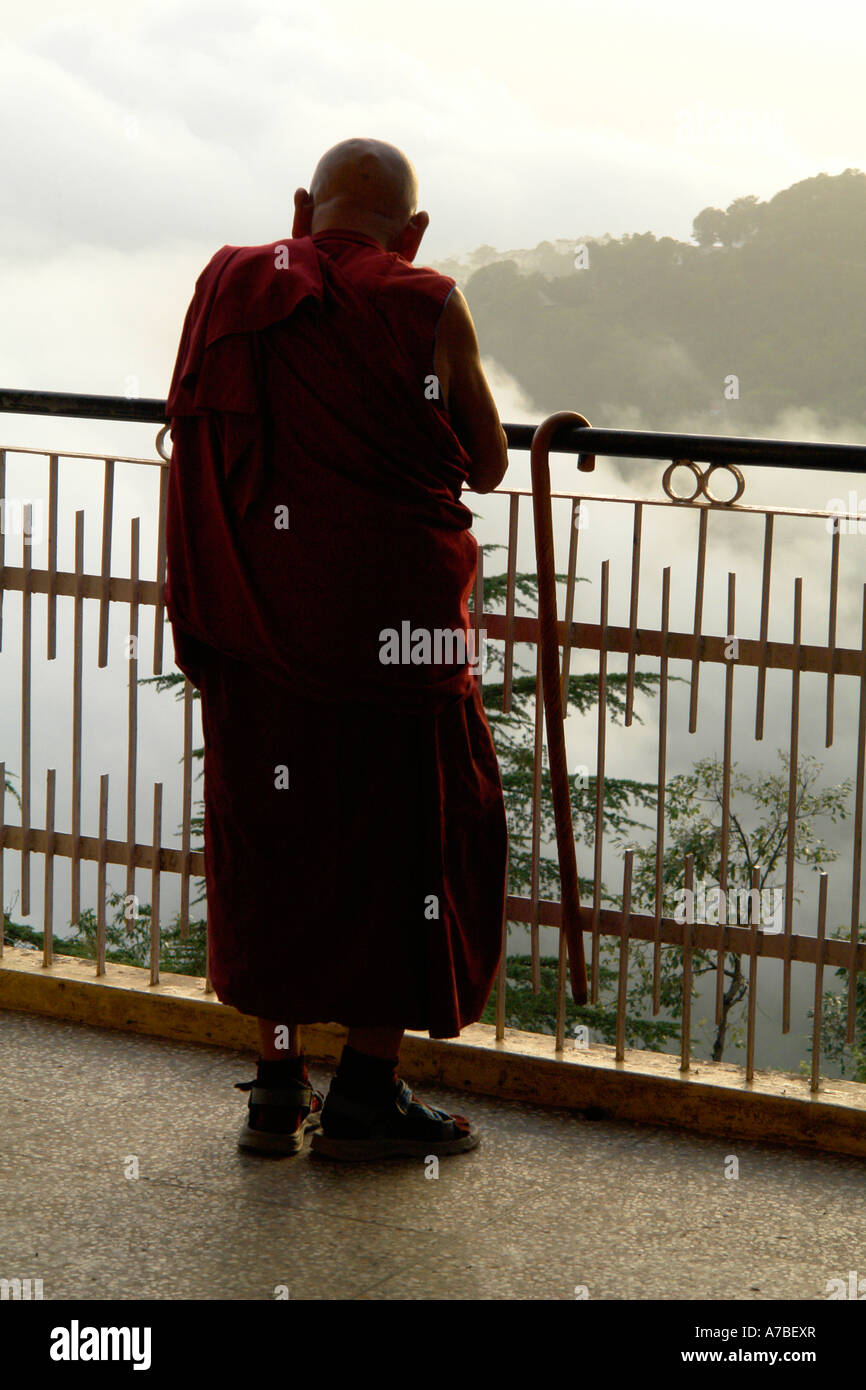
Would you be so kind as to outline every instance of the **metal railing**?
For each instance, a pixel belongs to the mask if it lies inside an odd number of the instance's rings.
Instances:
[[[719,1018],[726,956],[739,955],[750,962],[745,1079],[754,1076],[758,960],[782,961],[784,1033],[791,1028],[791,964],[804,963],[814,969],[812,1090],[820,1086],[822,972],[829,967],[848,970],[847,1042],[854,1042],[857,973],[866,969],[866,947],[859,934],[866,714],[866,583],[862,589],[862,637],[856,646],[838,640],[842,521],[857,520],[858,511],[743,505],[744,467],[866,473],[866,446],[594,429],[563,412],[539,426],[505,425],[510,449],[533,449],[533,490],[498,489],[508,508],[504,612],[485,612],[483,560],[480,553],[472,622],[502,647],[502,712],[511,711],[517,647],[528,643],[537,653],[532,808],[532,872],[529,896],[508,895],[506,919],[530,926],[534,984],[538,981],[539,927],[560,928],[559,981],[554,1051],[565,1047],[567,958],[578,999],[583,934],[592,935],[591,1002],[598,1001],[601,940],[619,942],[616,1057],[625,1058],[629,943],[643,941],[653,948],[653,1013],[660,1009],[660,959],[666,945],[683,951],[681,1067],[688,1071],[691,1053],[692,962],[696,951],[716,953],[716,1011]],[[20,825],[6,821],[6,762],[0,763],[0,903],[4,903],[3,849],[19,854],[22,913],[30,915],[32,853],[44,855],[44,962],[53,961],[54,867],[58,857],[70,863],[71,921],[81,912],[81,865],[98,866],[96,974],[104,974],[106,955],[105,889],[108,865],[125,868],[127,895],[134,895],[137,871],[150,871],[152,984],[160,979],[160,885],[165,873],[179,877],[181,933],[188,929],[191,879],[204,877],[204,852],[192,849],[193,687],[184,679],[181,741],[183,778],[180,844],[163,845],[163,782],[154,783],[150,839],[139,839],[136,814],[139,738],[139,633],[141,609],[154,611],[152,674],[164,674],[165,517],[168,469],[164,426],[153,459],[64,453],[11,446],[0,448],[0,493],[6,521],[18,503],[23,527],[21,565],[8,563],[5,525],[0,530],[0,654],[4,594],[21,593],[20,726]],[[732,831],[730,804],[736,668],[755,671],[755,739],[764,736],[768,672],[790,672],[788,826],[795,824],[800,734],[801,675],[820,673],[826,684],[826,748],[834,741],[837,681],[857,682],[856,771],[849,942],[826,935],[828,875],[820,875],[815,934],[794,930],[795,843],[790,830],[785,853],[784,930],[767,933],[755,915],[740,925],[665,916],[662,879],[669,744],[670,663],[685,662],[689,670],[688,732],[697,732],[701,669],[725,669],[723,787],[720,831],[720,888],[726,890]],[[622,907],[603,907],[609,664],[617,656],[626,658],[625,729],[633,727],[637,662],[658,664],[658,705],[655,911],[641,914],[631,908],[634,848],[622,856]],[[124,638],[129,643],[125,783],[126,835],[108,838],[109,778],[100,775],[98,825],[83,826],[84,609],[98,606],[97,668],[107,667],[112,610],[128,609]],[[58,600],[72,600],[71,797],[68,829],[56,829],[55,768],[45,768],[45,824],[32,824],[32,608],[34,595],[46,595],[46,659],[57,658]],[[803,576],[795,577],[790,641],[770,638],[775,532],[782,520],[824,522],[828,534],[827,641],[803,641]],[[591,905],[579,900],[563,721],[568,712],[570,671],[583,652],[592,654],[597,682]],[[711,517],[715,513],[763,522],[759,621],[751,635],[736,635],[736,661],[728,652],[736,629],[736,573],[728,570],[724,632],[704,630]],[[688,627],[671,625],[672,565],[663,567],[658,623],[638,621],[647,590],[641,569],[646,516],[657,507],[671,529],[697,518],[692,616]],[[597,612],[575,612],[581,537],[587,512],[626,507],[631,514],[627,621],[611,623],[612,558],[600,562]],[[578,455],[578,468],[590,472],[596,456],[667,461],[662,497],[602,496],[585,492],[549,493],[549,451]],[[84,508],[75,511],[74,568],[58,568],[59,461],[74,458],[102,464],[100,572],[84,572]],[[140,578],[139,516],[131,518],[129,573],[117,574],[111,566],[116,468],[123,464],[154,468],[153,509],[158,521],[152,579]],[[0,412],[164,424],[164,401],[0,390]],[[6,454],[47,458],[47,563],[39,569],[31,564],[32,503],[6,498]],[[543,718],[545,710],[564,902],[542,897]],[[540,604],[532,615],[517,612],[521,503],[534,499]],[[569,525],[563,617],[556,612],[553,521],[564,513]],[[720,500],[709,485],[718,469],[727,469],[736,482],[731,500]],[[504,951],[497,986],[497,1036],[505,1030],[506,958]],[[683,497],[672,488],[678,465],[692,471],[694,492]],[[858,533],[854,572],[866,571]],[[682,882],[692,887],[693,865],[685,858]],[[673,532],[666,546],[685,552]]]

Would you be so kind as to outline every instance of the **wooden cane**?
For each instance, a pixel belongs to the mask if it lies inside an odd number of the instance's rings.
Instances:
[[[561,426],[568,423],[589,428],[589,422],[577,412],[561,411],[547,418],[536,428],[531,445],[531,465],[536,548],[543,696],[561,887],[561,927],[567,942],[572,994],[575,1004],[585,1004],[588,998],[586,966],[580,918],[579,890],[565,743],[561,682],[549,459],[550,440]],[[595,455],[581,455],[578,464],[581,471],[592,471],[595,465]]]

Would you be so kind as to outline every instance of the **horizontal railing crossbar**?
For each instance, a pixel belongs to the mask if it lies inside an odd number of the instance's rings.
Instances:
[[[786,936],[782,933],[768,933],[758,927],[755,953],[762,959],[784,959],[786,954]],[[693,950],[719,951],[719,924],[695,921],[691,926],[691,945]],[[752,929],[748,926],[725,925],[725,952],[748,956],[752,948]],[[822,960],[825,966],[849,967],[851,959],[851,943],[843,939],[827,938],[824,943]],[[815,964],[818,960],[818,942],[816,937],[792,933],[790,955],[792,960]],[[628,936],[630,940],[655,941],[656,919],[654,915],[632,912],[629,917]],[[599,914],[600,934],[617,939],[622,936],[622,911],[616,908],[601,908]],[[662,944],[682,947],[684,923],[662,916],[659,923],[659,939]],[[561,902],[539,899],[537,920],[541,926],[560,927]],[[508,896],[508,919],[514,922],[527,923],[532,920],[530,899]],[[578,911],[581,929],[589,934],[592,930],[593,912],[592,906],[581,906]],[[860,942],[857,947],[857,971],[866,969],[866,943]]]
[[[125,422],[163,424],[167,423],[165,399],[137,398],[10,389],[0,389],[0,412],[38,416],[49,415],[66,418],[120,420]]]
[[[98,837],[82,836],[78,838],[77,857],[83,861],[126,867],[130,862],[138,869],[153,869],[157,859],[160,873],[184,873],[184,852],[164,846],[156,852],[152,845],[107,839],[101,849]],[[18,825],[0,826],[0,848],[46,854],[58,858],[71,858],[76,848],[72,834],[30,827],[26,832]],[[782,933],[769,933],[759,928],[754,934],[757,953],[762,959],[785,959],[787,939],[790,943],[790,959],[815,965],[818,960],[818,938],[793,933],[788,940]],[[851,962],[851,942],[829,938],[823,943],[823,965],[848,969]],[[748,956],[753,946],[753,930],[748,926],[725,926],[725,951]],[[692,949],[718,950],[719,944],[719,924],[695,921],[691,926]],[[657,922],[655,915],[631,912],[628,925],[628,938],[654,942]],[[601,908],[599,916],[600,934],[617,939],[622,936],[622,912],[615,908]],[[666,916],[659,921],[659,938],[662,944],[683,947],[684,924]],[[509,921],[527,923],[532,920],[532,899],[509,895],[506,903]],[[561,925],[561,902],[539,898],[537,918],[539,925],[557,928]],[[204,877],[204,851],[191,849],[188,856],[188,872],[193,876]],[[591,932],[593,916],[592,907],[580,907],[579,914],[582,930]],[[866,970],[866,941],[857,945],[857,970]]]
[[[695,462],[810,469],[822,471],[866,472],[866,447],[854,444],[820,443],[741,437],[591,428],[563,425],[553,437],[552,452],[662,460],[689,459]],[[0,389],[0,413],[114,420],[158,424],[167,423],[166,400],[9,389]],[[504,424],[510,448],[529,450],[536,427],[530,424]]]
[[[570,645],[572,650],[600,651],[603,645],[606,652],[658,658],[664,654],[671,660],[693,660],[696,654],[702,664],[710,663],[730,667],[730,657],[724,654],[730,647],[731,636],[700,635],[696,643],[695,634],[669,631],[663,652],[663,633],[658,629],[636,628],[633,636],[629,627],[606,625],[603,633],[600,623],[572,622],[570,626]],[[859,648],[829,647],[800,643],[797,669],[802,671],[860,676],[863,665],[863,653]],[[795,666],[795,648],[793,643],[767,640],[766,649],[760,638],[738,637],[737,667],[770,668],[792,671]],[[536,618],[522,616],[513,618],[510,629],[515,642],[534,643],[538,641],[538,622]],[[488,640],[506,640],[509,630],[508,618],[502,614],[484,611],[484,625]],[[557,625],[560,645],[566,640],[567,626],[561,618]]]
[[[31,826],[26,832],[19,826],[7,824],[0,827],[0,848],[51,854],[59,858],[72,858],[75,853],[78,860],[126,867],[129,863],[140,869],[152,869],[158,852],[158,867],[161,872],[184,874],[184,854],[182,850],[164,847],[155,852],[152,844],[138,843],[130,846],[126,840],[106,840],[101,852],[99,837],[82,835],[78,839],[77,854],[73,834],[56,831],[51,832]],[[189,850],[188,871],[192,876],[205,877],[204,850]]]
[[[3,589],[8,592],[23,592],[59,595],[104,600],[107,580],[92,573],[79,577],[68,571],[53,572],[6,565],[3,570]],[[864,653],[855,648],[820,646],[800,643],[798,670],[817,673],[860,676]],[[794,670],[795,644],[768,640],[765,649],[761,639],[738,638],[738,667]],[[604,636],[605,651],[657,658],[662,655],[663,634],[659,629],[637,628],[633,636],[629,627],[607,625]],[[506,614],[484,610],[483,621],[488,640],[508,640],[535,645],[538,639],[538,618],[518,615],[509,620]],[[129,604],[134,598],[140,606],[163,606],[163,587],[155,581],[111,576],[107,581],[108,601]],[[599,623],[571,622],[569,639],[572,650],[601,651],[602,631]],[[725,655],[731,637],[702,634],[697,641],[699,661],[728,667],[731,659]],[[695,633],[668,631],[666,652],[669,659],[693,661],[695,654]],[[560,645],[566,641],[567,625],[562,619],[558,624]]]
[[[130,604],[134,599],[139,605],[162,607],[164,603],[164,586],[156,581],[112,575],[106,578],[87,573],[78,578],[73,572],[32,569],[26,571],[20,566],[3,566],[2,587],[6,592],[27,592],[31,594],[46,594],[50,592],[62,596],[70,596],[103,600],[107,596],[109,601]]]

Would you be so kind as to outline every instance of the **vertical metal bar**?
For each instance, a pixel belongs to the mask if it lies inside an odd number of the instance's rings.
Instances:
[[[105,773],[100,777],[99,838],[97,868],[97,951],[96,974],[100,976],[106,974],[106,852],[108,809],[109,774]]]
[[[811,1081],[810,1088],[813,1093],[818,1091],[820,1086],[820,1065],[823,998],[823,979],[825,955],[825,943],[828,876],[826,871],[821,869],[819,881],[819,901],[816,957],[813,1022]]]
[[[755,1050],[758,961],[759,954],[758,935],[760,913],[755,913],[755,900],[760,901],[760,869],[756,866],[752,866],[748,913],[751,926],[749,959],[750,957],[747,1018],[747,1037],[746,1082],[750,1083],[754,1076],[754,1054]]]
[[[627,671],[625,727],[632,725],[633,710],[637,622],[640,572],[642,517],[642,502],[635,502],[632,547],[629,632],[629,643]]]
[[[512,492],[509,509],[509,532],[507,566],[506,599],[506,633],[503,682],[503,711],[508,714],[511,710],[513,679],[517,549],[519,529],[519,495]]]
[[[58,454],[50,454],[49,459],[49,496],[47,577],[47,641],[46,654],[48,661],[56,658],[57,571],[57,521],[58,495]]]
[[[828,630],[828,672],[826,702],[826,724],[825,747],[831,747],[833,740],[835,679],[835,669],[839,565],[840,527],[840,519],[835,517],[831,539],[831,563]]]
[[[158,506],[157,565],[156,575],[157,589],[157,601],[154,611],[154,630],[153,675],[162,674],[164,627],[164,592],[166,568],[166,526],[169,468],[169,464],[163,464],[160,469],[160,480]]]
[[[663,881],[665,822],[667,723],[668,711],[668,652],[671,567],[667,566],[663,571],[659,700],[658,759],[656,834],[655,873],[655,912],[653,946],[653,1016],[657,1015],[660,1008],[661,922],[663,914]]]
[[[850,923],[850,954],[848,972],[848,1004],[846,1042],[850,1045],[855,1042],[856,1010],[857,961],[859,930],[864,800],[864,766],[866,762],[866,584],[864,584],[861,632],[860,689],[854,819],[851,914]]]
[[[681,1059],[681,1071],[685,1072],[690,1069],[691,1036],[691,1019],[693,972],[692,960],[693,946],[694,902],[694,854],[687,854],[685,858],[686,911],[683,926],[682,1000]]]
[[[508,898],[507,888],[509,872],[509,851],[507,847],[506,852],[506,871],[505,875],[506,887],[502,926],[502,946],[496,984],[496,993],[495,1036],[497,1041],[501,1041],[505,1034],[507,975],[507,944]]]
[[[532,801],[531,867],[530,890],[530,930],[531,976],[533,994],[537,994],[540,986],[539,930],[541,809],[544,746],[543,739],[543,679],[540,640],[536,650],[536,690]]]
[[[204,991],[205,995],[213,993],[210,964],[210,942],[208,926],[206,920],[205,925],[206,949],[206,967]]]
[[[31,824],[31,690],[32,670],[31,653],[32,631],[32,583],[31,550],[27,537],[32,535],[32,507],[28,502],[24,507],[22,619],[21,762],[21,813],[23,842],[21,856],[21,909],[25,918],[30,912],[30,856],[29,839]]]
[[[139,588],[139,536],[140,518],[134,517],[131,521],[130,573],[132,584],[129,625],[128,684],[127,816],[126,897],[134,895],[135,885],[135,842],[136,808],[138,668]]]
[[[594,839],[593,899],[592,918],[593,952],[591,976],[591,1002],[597,1003],[599,984],[600,917],[603,850],[604,798],[607,689],[607,664],[609,581],[609,560],[604,560],[601,567],[600,624],[597,733],[596,792]]]
[[[77,510],[75,516],[75,577],[74,600],[72,720],[72,788],[71,823],[72,829],[71,878],[71,922],[78,923],[80,916],[81,867],[80,862],[82,765],[83,671],[83,605],[84,539],[84,510]]]
[[[581,500],[573,497],[572,503],[570,541],[564,618],[565,628],[562,658],[562,687],[561,694],[563,717],[568,715],[568,691],[572,642],[572,626],[574,615],[574,604],[576,580],[577,554],[581,511]]]
[[[108,642],[110,579],[113,516],[114,474],[114,459],[106,459],[103,486],[103,507],[101,561],[101,588],[98,645],[98,667],[103,668],[107,665],[108,653]]]
[[[768,633],[774,518],[774,513],[766,513],[763,558],[762,589],[760,629],[761,654],[757,675],[756,721],[755,740],[763,739],[763,729],[765,702],[768,647]]]
[[[192,692],[193,688],[189,679],[185,677],[184,684],[183,764],[182,821],[182,862],[180,916],[180,935],[183,940],[187,939],[189,930],[190,873],[191,809],[192,773]]]
[[[163,787],[161,783],[154,783],[153,815],[151,899],[150,968],[150,984],[155,985],[159,984],[160,972],[160,869],[162,826],[162,797]]]
[[[706,560],[706,552],[708,508],[703,506],[699,508],[699,530],[695,596],[693,653],[690,695],[689,732],[695,733],[697,725],[698,694],[702,638],[702,613]]]
[[[734,658],[729,657],[726,664],[725,677],[725,707],[721,836],[719,885],[724,908],[719,915],[716,982],[716,1025],[721,1022],[723,1011],[725,949],[727,944],[727,922],[728,866],[730,823],[731,767],[733,712]],[[735,573],[728,573],[727,622],[727,642],[736,645],[735,628]]]
[[[786,856],[785,946],[783,980],[783,1016],[782,1033],[790,1031],[790,1011],[794,880],[796,836],[800,675],[801,649],[802,593],[802,577],[795,578],[794,602],[794,623],[790,749],[789,760],[788,814]]]
[[[628,976],[630,923],[633,861],[634,853],[633,849],[627,849],[624,859],[623,886],[623,902],[620,931],[616,1036],[615,1061],[624,1061]]]
[[[479,544],[477,555],[477,564],[474,589],[473,604],[473,652],[479,686],[483,683],[483,658],[481,632],[484,621],[484,588],[483,567],[484,561],[482,548]]]
[[[559,937],[555,1035],[555,1051],[564,1051],[565,1045],[566,990],[567,980],[567,946],[565,932],[560,928]]]
[[[54,840],[55,818],[55,779],[56,769],[47,769],[46,780],[46,795],[45,828],[48,841],[44,856],[43,946],[43,966],[50,966],[53,962],[53,908],[54,886]]]

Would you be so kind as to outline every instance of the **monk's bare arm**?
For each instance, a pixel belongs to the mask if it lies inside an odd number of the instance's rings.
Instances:
[[[438,322],[434,359],[434,366],[454,430],[472,461],[469,483],[472,490],[483,493],[491,491],[500,483],[508,467],[507,440],[499,418],[498,411],[482,367],[477,337],[468,305],[459,288],[454,286]]]

